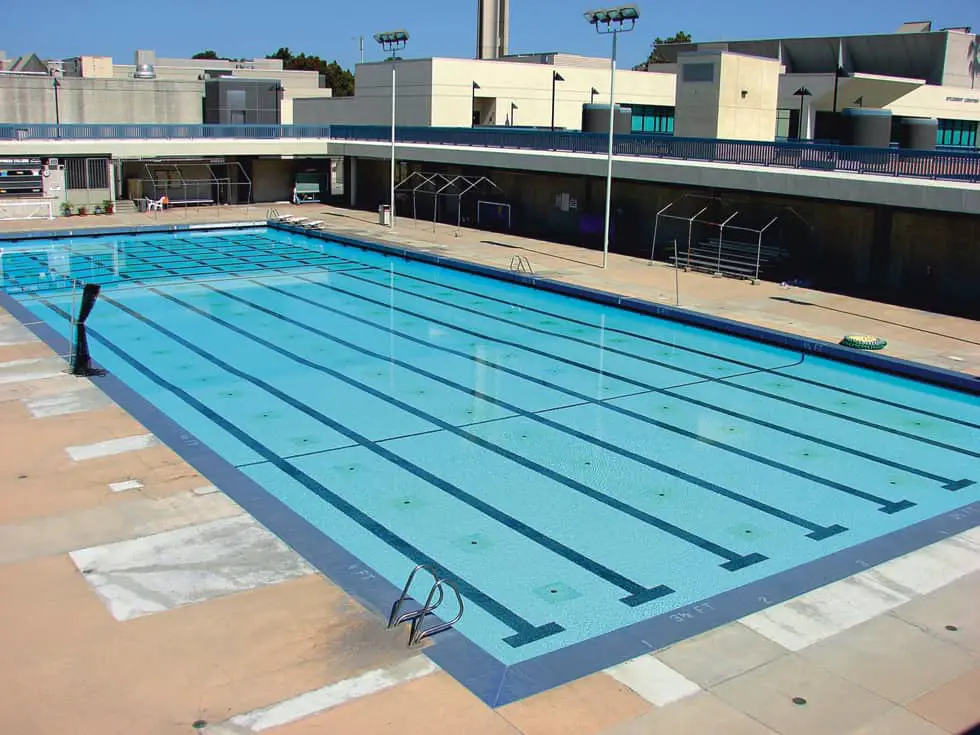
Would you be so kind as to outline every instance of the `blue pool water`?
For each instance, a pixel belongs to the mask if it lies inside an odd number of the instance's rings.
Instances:
[[[415,563],[434,563],[461,588],[467,608],[457,630],[503,665],[517,664],[733,590],[980,500],[980,397],[628,311],[274,229],[256,229],[7,242],[2,258],[3,289],[66,336],[74,280],[103,283],[103,293],[88,323],[92,354],[105,368],[384,578],[399,587]]]

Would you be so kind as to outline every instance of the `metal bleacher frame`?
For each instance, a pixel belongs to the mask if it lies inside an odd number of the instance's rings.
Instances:
[[[671,202],[657,212],[650,261],[654,263],[662,219],[687,222],[686,248],[679,247],[674,237],[674,252],[665,259],[676,268],[706,272],[716,275],[750,280],[758,284],[763,265],[770,261],[780,260],[787,254],[781,247],[763,244],[764,235],[780,220],[778,216],[771,217],[760,227],[754,227],[745,223],[746,216],[737,209],[726,209],[722,198],[689,194]],[[717,237],[694,238],[694,224],[717,229]],[[750,241],[725,238],[726,231],[739,233]],[[708,219],[709,213],[721,213],[716,222]]]

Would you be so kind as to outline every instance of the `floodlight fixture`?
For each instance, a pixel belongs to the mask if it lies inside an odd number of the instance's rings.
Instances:
[[[639,8],[634,4],[588,11],[584,14],[586,21],[595,26],[598,33],[614,33],[631,30],[640,16]]]
[[[409,35],[407,31],[399,29],[400,30],[389,31],[377,33],[374,36],[375,41],[380,44],[385,51],[393,52],[404,49],[409,39]]]

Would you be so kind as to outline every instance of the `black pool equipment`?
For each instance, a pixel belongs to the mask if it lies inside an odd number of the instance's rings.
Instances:
[[[100,286],[96,284],[85,284],[78,315],[75,321],[75,337],[71,356],[70,371],[73,376],[88,376],[104,374],[100,370],[94,369],[91,364],[91,358],[88,347],[85,323],[95,304],[100,292]]]

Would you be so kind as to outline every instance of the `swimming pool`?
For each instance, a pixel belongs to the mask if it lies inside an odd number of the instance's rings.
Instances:
[[[103,293],[88,323],[92,355],[115,377],[385,581],[399,588],[415,563],[432,563],[459,586],[467,606],[457,629],[469,644],[503,667],[562,667],[561,652],[606,650],[592,670],[643,652],[615,637],[652,621],[686,618],[695,607],[725,617],[724,595],[753,589],[757,607],[793,591],[786,577],[980,500],[980,397],[694,326],[279,229],[252,229],[103,236],[5,243],[2,260],[3,289],[59,333],[67,336],[73,281],[103,283]],[[813,573],[810,587],[830,581]]]

